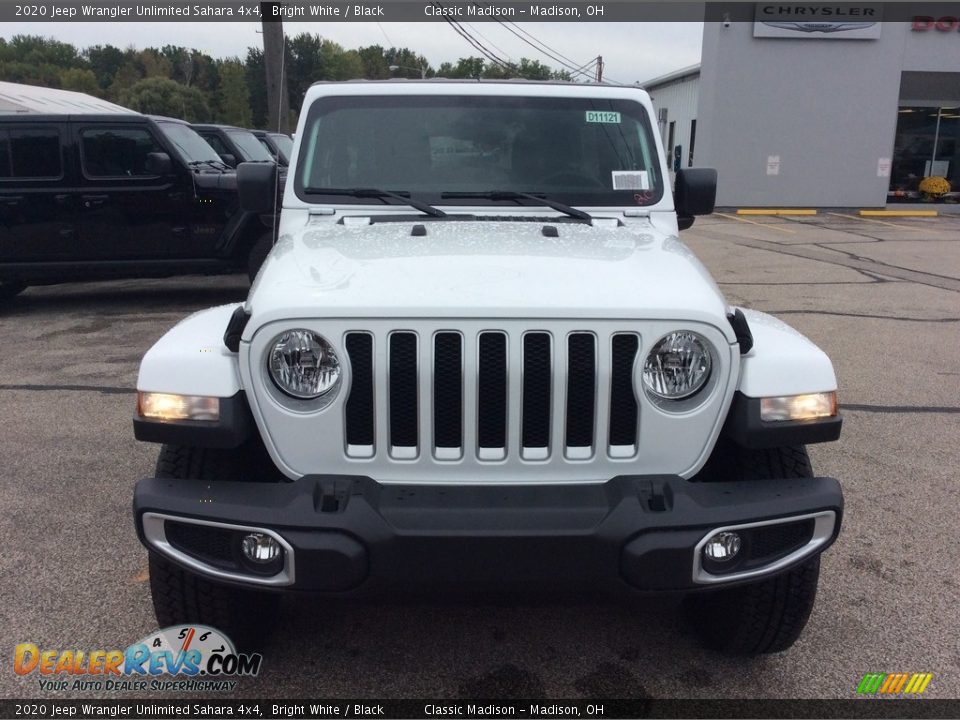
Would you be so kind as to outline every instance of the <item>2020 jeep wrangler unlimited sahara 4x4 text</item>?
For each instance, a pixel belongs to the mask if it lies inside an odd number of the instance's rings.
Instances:
[[[149,552],[154,606],[160,626],[201,621],[251,642],[263,630],[279,591],[311,591],[342,596],[368,595],[399,587],[574,586],[600,592],[680,591],[700,636],[711,646],[732,653],[775,652],[791,646],[808,619],[816,592],[820,555],[839,533],[844,498],[837,480],[813,475],[804,445],[839,437],[835,374],[827,356],[802,335],[764,313],[731,307],[677,232],[713,209],[717,173],[703,169],[681,169],[672,190],[648,95],[637,88],[551,83],[389,81],[315,84],[307,93],[287,178],[277,241],[244,303],[197,312],[174,327],[144,356],[138,380],[137,439],[162,443],[156,476],[139,480],[133,501],[137,533]],[[239,166],[240,199],[250,213],[270,210],[274,165],[250,164]]]

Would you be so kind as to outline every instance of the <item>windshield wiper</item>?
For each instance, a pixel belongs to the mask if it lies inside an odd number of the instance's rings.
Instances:
[[[427,215],[438,218],[448,217],[446,213],[426,203],[413,199],[408,192],[395,192],[372,188],[331,188],[305,187],[304,192],[314,194],[341,195],[362,198],[371,198],[380,199],[391,198],[399,200],[422,212]]]
[[[588,213],[551,199],[544,195],[515,191],[499,191],[471,192],[445,192],[440,195],[442,199],[455,199],[460,198],[464,199],[477,198],[495,200],[512,200],[517,201],[523,199],[534,200],[544,205],[574,218],[589,222],[593,219]]]

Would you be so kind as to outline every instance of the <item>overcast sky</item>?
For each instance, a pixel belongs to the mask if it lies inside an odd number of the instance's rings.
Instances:
[[[523,29],[579,66],[600,55],[605,59],[605,79],[626,83],[647,80],[699,62],[702,23],[518,23]],[[227,22],[221,23],[164,22],[70,23],[23,23],[4,23],[0,30],[0,37],[9,38],[17,34],[36,34],[48,36],[83,47],[99,44],[111,44],[123,48],[133,45],[138,48],[170,44],[196,48],[214,57],[243,56],[248,46],[263,46],[258,23]],[[312,32],[339,43],[349,49],[372,44],[410,48],[425,55],[432,65],[479,53],[444,22],[407,23],[345,22],[286,22],[284,27],[288,35]],[[462,23],[494,51],[515,61],[522,57],[538,60],[559,69],[559,63],[540,53],[496,22]]]

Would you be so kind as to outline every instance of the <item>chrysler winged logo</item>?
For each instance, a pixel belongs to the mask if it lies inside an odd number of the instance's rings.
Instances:
[[[763,24],[772,27],[789,30],[811,33],[816,32],[829,33],[853,30],[859,30],[874,26],[875,22],[789,22],[774,22],[764,21]]]

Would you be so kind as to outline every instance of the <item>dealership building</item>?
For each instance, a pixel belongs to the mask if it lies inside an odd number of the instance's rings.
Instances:
[[[717,205],[724,207],[882,207],[889,204],[931,202],[944,209],[960,204],[960,21],[955,17],[918,17],[909,22],[875,22],[872,14],[832,22],[812,21],[802,16],[763,18],[763,4],[756,5],[756,22],[705,22],[701,64],[643,83],[653,99],[662,138],[674,169],[687,166],[714,167],[719,171]],[[943,184],[921,182],[931,176],[946,178],[951,192],[942,195]]]

